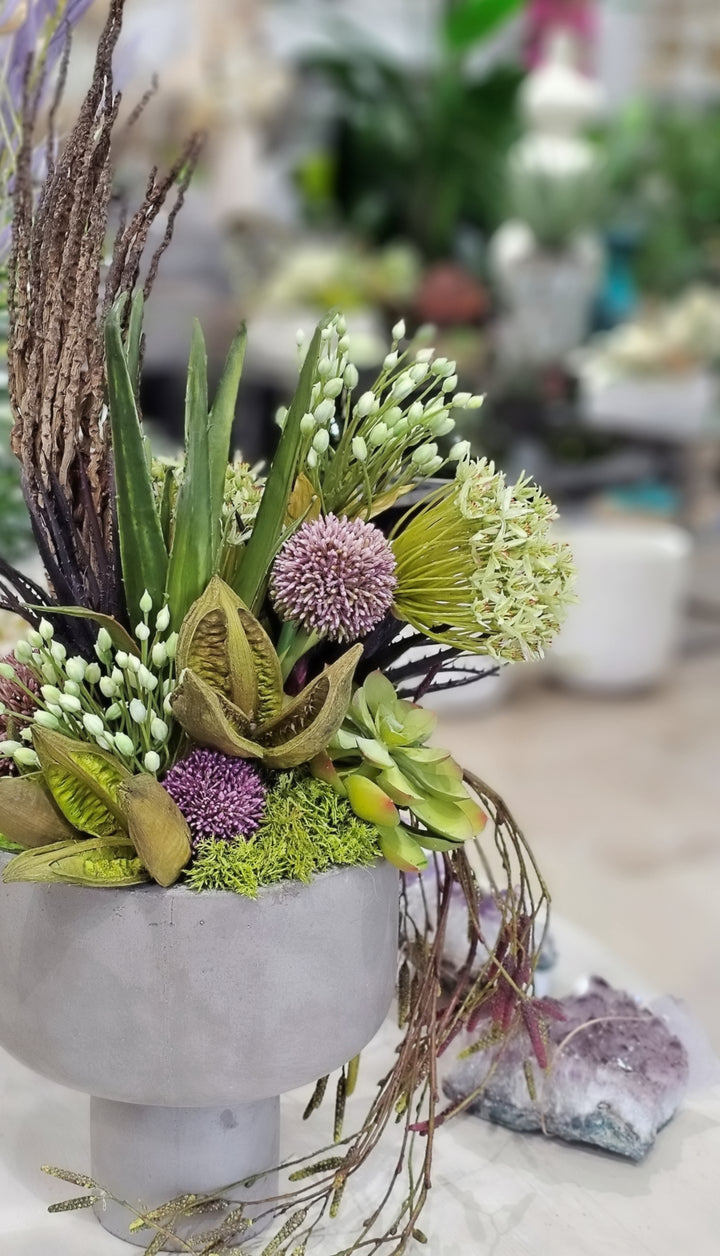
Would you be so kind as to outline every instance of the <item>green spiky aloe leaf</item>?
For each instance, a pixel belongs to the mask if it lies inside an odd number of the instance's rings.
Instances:
[[[3,881],[55,882],[100,888],[119,888],[133,886],[149,880],[148,873],[144,870],[132,844],[127,840],[115,837],[56,842],[45,846],[25,851],[15,857],[6,867],[3,874]]]
[[[139,602],[145,590],[149,592],[155,606],[163,605],[167,579],[168,559],[146,456],[136,400],[134,383],[123,344],[121,325],[127,299],[123,295],[113,305],[105,325],[105,347],[108,407],[112,437],[119,543],[123,581],[129,618],[134,623],[139,612]],[[135,351],[130,346],[131,359]]]
[[[26,848],[38,847],[76,837],[77,833],[54,803],[39,772],[20,776],[8,776],[0,778],[0,831],[8,840]]]
[[[207,373],[207,357],[204,338],[199,322],[194,320],[187,376],[185,407],[185,456],[182,481],[177,495],[174,532],[167,573],[167,598],[173,625],[178,627],[189,608],[206,587],[214,567],[213,536],[216,528],[211,507]]]
[[[242,324],[232,341],[208,419],[207,432],[210,490],[210,511],[213,529],[212,542],[214,566],[218,562],[221,538],[221,517],[224,498],[225,477],[228,465],[237,398],[244,362],[247,337],[246,326]]]
[[[120,786],[131,778],[131,773],[110,753],[50,730],[38,727],[33,729],[33,741],[44,779],[55,803],[74,828],[99,838],[115,836],[126,828],[119,793]]]
[[[287,415],[276,453],[273,459],[251,536],[244,554],[235,585],[235,590],[253,613],[258,613],[263,602],[272,563],[279,546],[298,467],[298,461],[302,438],[300,424],[304,415],[310,408],[310,399],[321,349],[321,333],[333,316],[329,314],[317,327],[309,346],[300,374],[298,385]]]
[[[143,865],[158,884],[166,887],[174,883],[190,860],[192,852],[189,828],[177,805],[160,783],[150,774],[135,775],[120,787],[120,797],[124,808],[130,839]]]

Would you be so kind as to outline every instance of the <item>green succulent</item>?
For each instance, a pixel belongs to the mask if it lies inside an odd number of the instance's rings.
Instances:
[[[428,863],[424,850],[449,851],[476,835],[485,826],[486,816],[464,786],[462,770],[446,750],[425,745],[434,730],[437,717],[417,705],[398,697],[391,682],[377,670],[356,690],[344,722],[329,743],[324,754],[316,756],[311,765],[316,776],[332,784],[350,803],[357,816],[375,824],[379,831],[381,848],[387,859],[406,870],[423,868]],[[410,812],[412,828],[402,820],[401,812]]]
[[[234,756],[257,759],[270,769],[292,768],[306,762],[323,750],[342,722],[350,702],[353,674],[363,648],[356,644],[292,698],[284,694],[280,660],[269,636],[239,597],[218,577],[214,577],[201,597],[192,606],[181,626],[176,657],[180,680],[170,699],[174,715],[194,743]]]
[[[178,807],[155,777],[145,772],[134,776],[112,754],[45,728],[34,728],[33,739],[41,772],[0,782],[0,829],[7,837],[32,850],[25,850],[5,868],[4,880],[75,880],[82,884],[127,885],[151,878],[164,887],[175,882],[192,853],[188,827]],[[76,871],[83,863],[66,864],[66,858],[95,860],[93,876]]]

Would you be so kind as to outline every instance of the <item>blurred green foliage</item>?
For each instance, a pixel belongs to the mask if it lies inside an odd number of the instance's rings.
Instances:
[[[634,266],[639,285],[646,291],[670,295],[694,280],[720,280],[720,106],[702,108],[638,101],[613,119],[599,139],[606,151],[608,182],[611,193],[613,223],[633,233],[637,241]]]
[[[514,99],[523,74],[518,67],[499,66],[481,74],[473,69],[473,56],[481,41],[522,6],[518,0],[465,0],[445,7],[438,32],[434,62],[422,67],[400,63],[381,46],[354,35],[331,53],[313,56],[305,62],[305,70],[331,90],[334,112],[330,150],[327,154],[309,153],[298,172],[298,181],[310,217],[349,229],[374,244],[402,238],[415,244],[425,259],[452,257],[460,230],[487,234],[502,219],[503,165],[508,146],[516,134]]]

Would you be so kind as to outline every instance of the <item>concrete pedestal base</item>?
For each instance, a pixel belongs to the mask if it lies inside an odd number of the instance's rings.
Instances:
[[[279,1163],[280,1097],[221,1108],[170,1108],[117,1102],[93,1097],[91,1101],[91,1176],[100,1183],[108,1183],[114,1194],[139,1211],[149,1211],[181,1193],[203,1194],[237,1182]],[[154,1234],[149,1229],[129,1233],[130,1213],[120,1205],[109,1199],[94,1209],[102,1226],[112,1234],[145,1248]],[[277,1193],[277,1172],[272,1172],[249,1188],[237,1187],[227,1194],[235,1202],[272,1197]],[[208,1228],[220,1220],[217,1214],[200,1216],[172,1227],[182,1238]],[[163,1250],[180,1250],[180,1245],[169,1242]]]

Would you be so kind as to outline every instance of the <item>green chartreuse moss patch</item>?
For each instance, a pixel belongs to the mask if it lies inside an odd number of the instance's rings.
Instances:
[[[254,898],[261,886],[288,880],[309,882],[312,876],[334,865],[361,866],[373,863],[379,856],[377,828],[356,816],[347,802],[329,785],[302,773],[287,772],[278,774],[266,798],[265,815],[257,831],[249,838],[229,842],[209,839],[200,843],[194,861],[185,874],[186,883],[195,890],[229,890]]]

